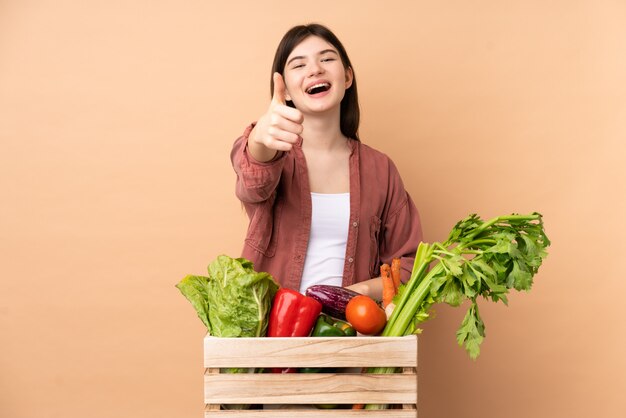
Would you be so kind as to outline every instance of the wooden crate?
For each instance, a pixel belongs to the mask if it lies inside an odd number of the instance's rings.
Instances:
[[[204,340],[204,367],[205,418],[253,418],[296,417],[311,418],[316,417],[417,418],[417,336],[403,337],[334,337],[272,338],[219,338],[206,336]],[[278,374],[274,373],[220,373],[220,368],[282,368],[286,367],[358,368],[350,372],[339,369],[335,372]],[[355,403],[400,405],[402,409],[373,410],[330,409],[301,409],[304,405],[319,404],[337,404],[350,405]],[[219,407],[227,404],[245,404],[282,405],[288,409],[225,410]],[[390,374],[363,374],[358,371],[363,367],[397,367],[402,373]]]

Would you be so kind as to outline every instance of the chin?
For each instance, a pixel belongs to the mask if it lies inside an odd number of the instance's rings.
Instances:
[[[326,102],[328,103],[315,103],[309,104],[306,107],[308,110],[314,113],[323,113],[331,111],[336,109],[340,109],[340,102],[338,103],[330,103]]]

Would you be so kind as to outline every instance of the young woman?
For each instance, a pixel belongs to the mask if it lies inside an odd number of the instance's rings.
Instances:
[[[237,175],[236,195],[242,201],[250,220],[242,255],[253,262],[256,270],[269,272],[284,286],[303,292],[312,284],[328,284],[348,287],[378,299],[383,291],[378,269],[382,263],[391,263],[392,258],[401,258],[403,279],[407,280],[413,266],[413,258],[422,235],[418,211],[405,189],[396,167],[386,155],[360,142],[358,134],[359,110],[355,73],[344,47],[330,29],[318,24],[295,26],[284,35],[277,49],[273,63],[271,87],[272,99],[266,112],[235,141],[230,158]]]

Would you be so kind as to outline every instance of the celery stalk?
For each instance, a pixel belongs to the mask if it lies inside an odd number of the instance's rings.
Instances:
[[[479,315],[477,300],[479,296],[496,302],[501,301],[506,304],[509,289],[530,291],[534,277],[547,254],[546,250],[550,242],[544,231],[542,216],[539,212],[526,215],[515,214],[497,217],[485,222],[474,214],[458,222],[451,231],[446,241],[442,243],[421,243],[417,250],[412,275],[394,300],[396,307],[382,333],[383,336],[402,336],[421,332],[416,325],[428,319],[431,306],[436,303],[446,303],[452,306],[458,306],[465,300],[471,300],[471,305],[456,334],[458,344],[464,346],[470,357],[475,360],[480,355],[480,345],[485,338],[484,325]],[[394,373],[396,368],[369,368],[368,373]],[[365,409],[386,409],[388,405],[366,405]]]

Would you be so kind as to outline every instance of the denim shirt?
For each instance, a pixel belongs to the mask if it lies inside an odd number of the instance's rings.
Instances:
[[[311,226],[312,206],[306,161],[302,149],[302,137],[289,152],[279,152],[273,160],[266,162],[257,162],[248,152],[247,141],[254,124],[247,127],[243,135],[236,140],[231,151],[231,161],[236,174],[236,195],[242,202],[249,218],[249,224],[241,256],[253,262],[255,270],[268,272],[284,287],[299,290]],[[343,287],[381,275],[379,269],[382,263],[391,264],[392,258],[401,258],[402,277],[405,282],[410,275],[418,245],[422,240],[422,230],[418,212],[414,203],[405,189],[396,167],[386,155],[358,141],[350,139],[351,153],[349,159],[350,191],[350,206],[349,229],[343,273]]]

